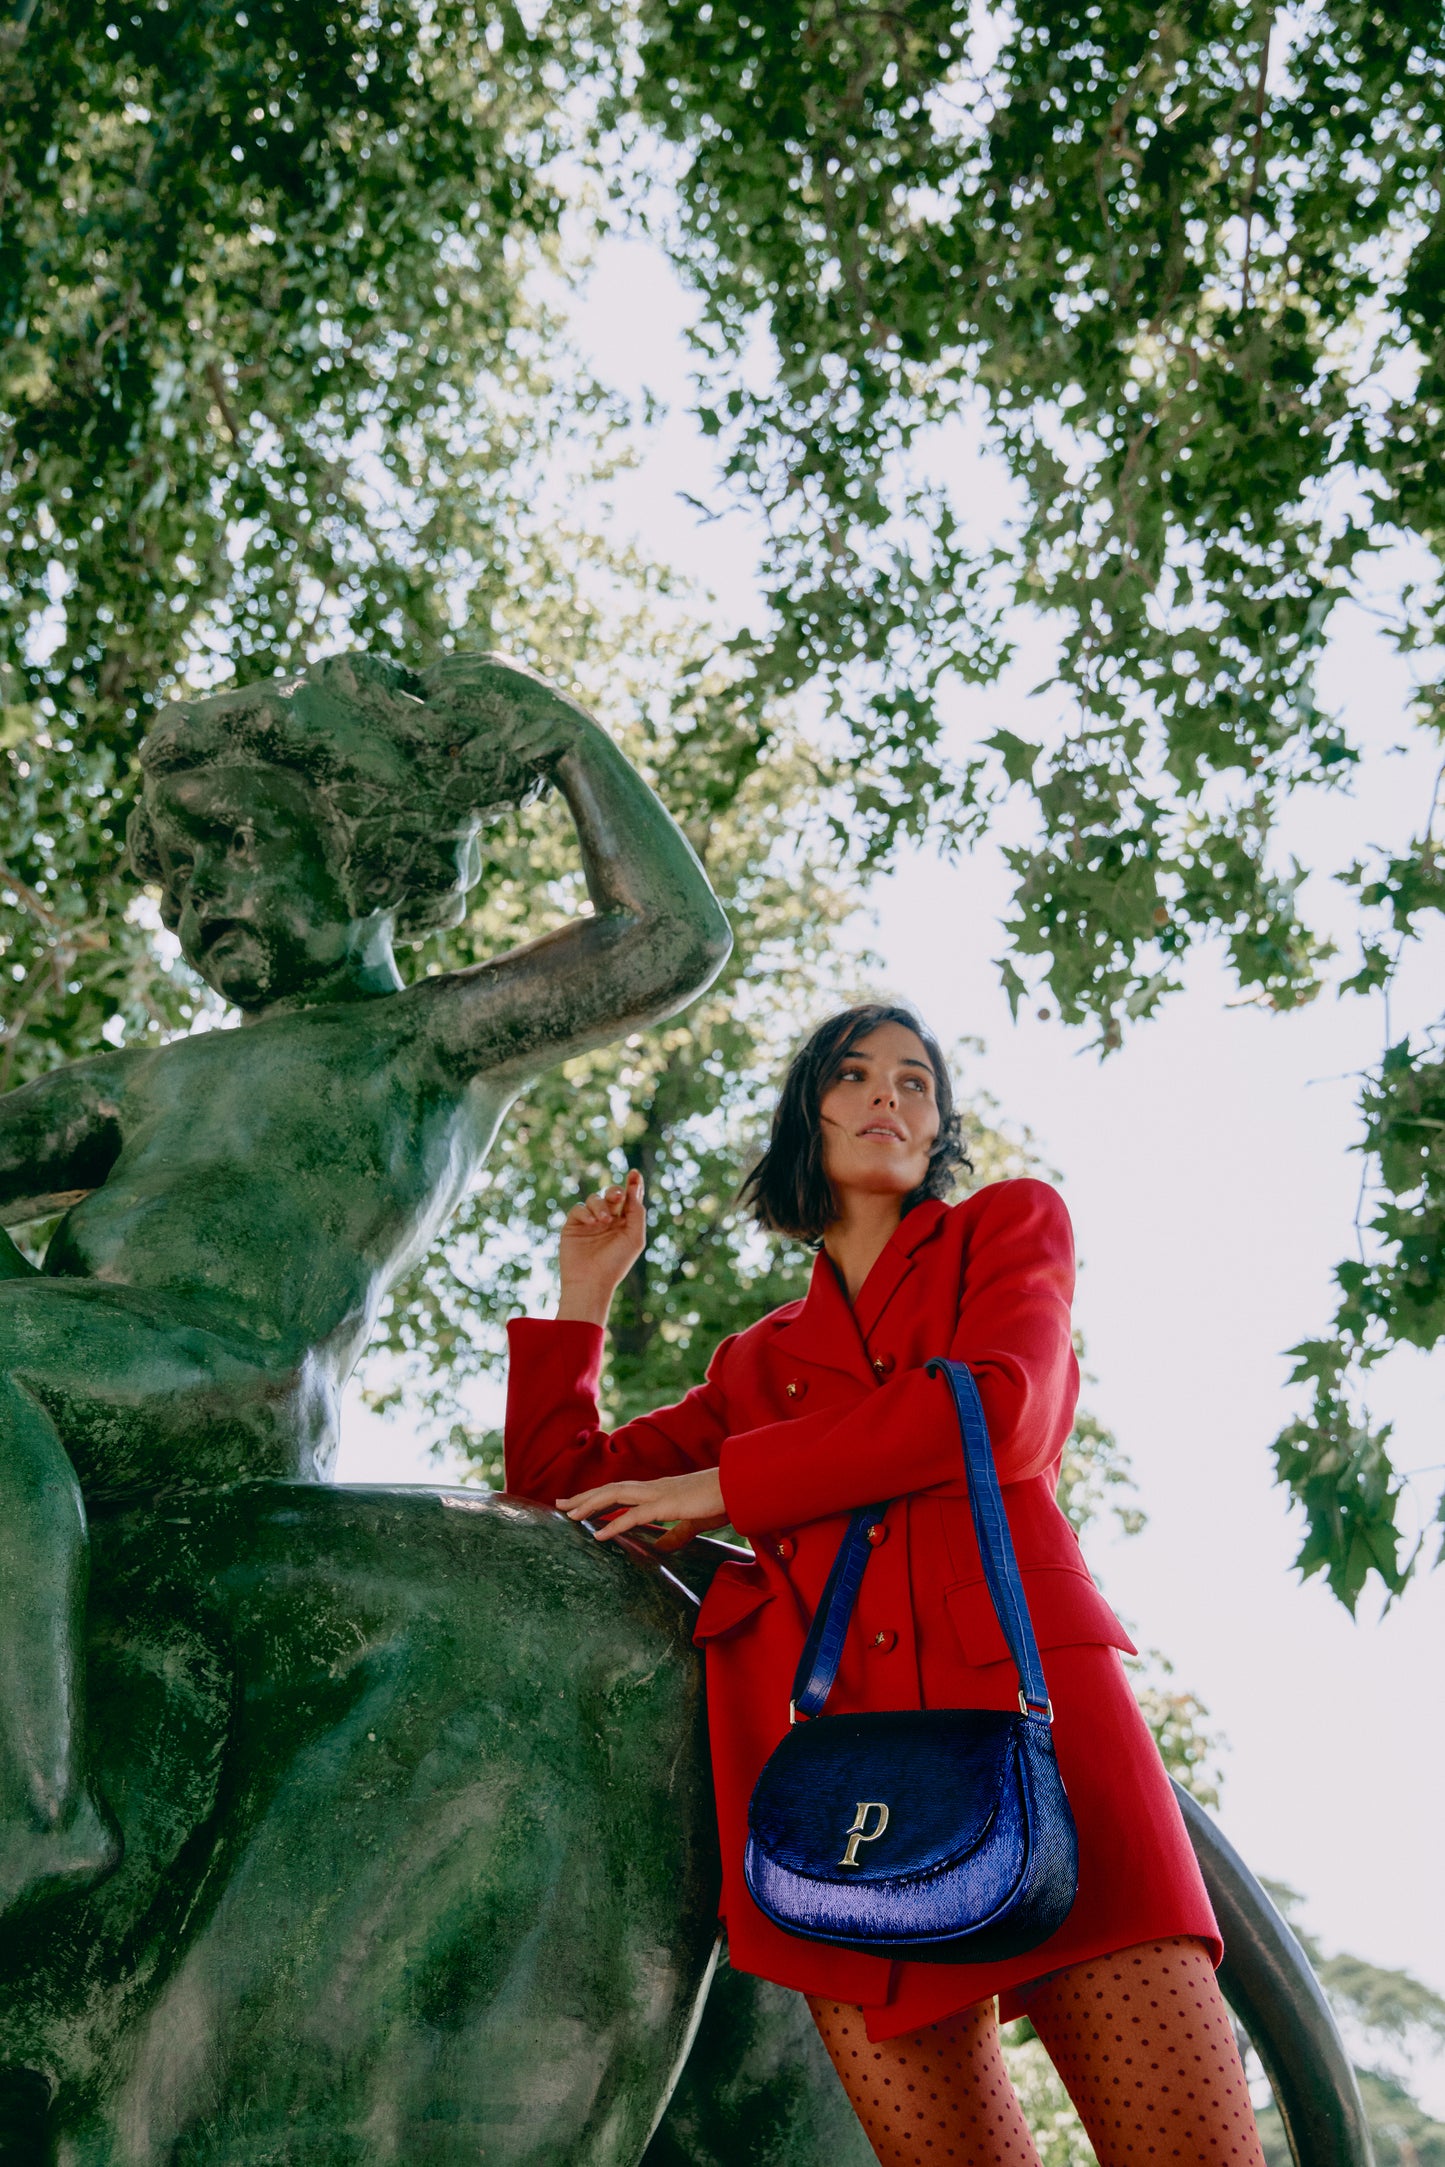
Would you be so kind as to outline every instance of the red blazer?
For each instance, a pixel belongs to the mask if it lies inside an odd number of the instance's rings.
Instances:
[[[1054,1494],[1079,1386],[1069,1315],[1075,1268],[1070,1223],[1060,1196],[1045,1183],[1022,1179],[991,1185],[951,1208],[930,1200],[905,1217],[851,1308],[829,1259],[817,1257],[809,1294],[722,1343],[702,1383],[679,1403],[607,1433],[597,1423],[601,1328],[529,1319],[513,1321],[505,1454],[509,1489],[544,1503],[611,1480],[644,1479],[716,1464],[731,1525],[753,1542],[755,1559],[721,1566],[701,1607],[695,1638],[707,1648],[709,1709],[731,1963],[789,1985],[866,2006],[874,2037],[909,2029],[1068,1962],[1180,1931],[1217,1943],[1217,1931],[1162,1767],[1113,1652],[1133,1645],[1095,1586]],[[863,1581],[829,1710],[1015,1705],[1018,1683],[987,1592],[973,1529],[957,1425],[945,1385],[922,1368],[939,1353],[966,1361],[977,1381],[1056,1714],[1055,1741],[1081,1835],[1081,1895],[1061,1932],[1034,1955],[991,1967],[897,1963],[827,1949],[781,1933],[752,1906],[741,1875],[747,1801],[763,1763],[787,1729],[789,1690],[807,1626],[852,1508],[893,1499]]]

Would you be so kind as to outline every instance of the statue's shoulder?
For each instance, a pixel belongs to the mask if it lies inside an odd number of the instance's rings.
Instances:
[[[67,1100],[78,1106],[97,1104],[119,1092],[144,1059],[155,1054],[160,1048],[125,1048],[108,1050],[58,1065],[0,1094],[0,1102],[12,1110],[43,1103],[51,1107]]]
[[[373,1059],[389,1045],[399,1045],[418,1034],[417,997],[435,981],[429,978],[360,1000],[334,1000],[270,1012],[235,1030],[201,1033],[171,1043],[177,1047],[204,1044],[228,1052],[234,1049],[238,1058],[251,1053],[263,1061],[273,1058],[275,1049],[290,1045],[309,1054],[351,1044],[369,1049]]]

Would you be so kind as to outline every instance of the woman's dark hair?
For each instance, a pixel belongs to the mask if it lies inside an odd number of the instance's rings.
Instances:
[[[768,1146],[742,1185],[739,1196],[761,1228],[816,1245],[837,1212],[837,1199],[824,1170],[820,1102],[851,1050],[882,1025],[895,1022],[918,1035],[932,1066],[940,1121],[923,1182],[903,1200],[904,1214],[926,1199],[947,1197],[959,1167],[969,1169],[949,1069],[935,1037],[909,1008],[882,1003],[860,1004],[828,1019],[815,1030],[790,1062],[774,1114]]]

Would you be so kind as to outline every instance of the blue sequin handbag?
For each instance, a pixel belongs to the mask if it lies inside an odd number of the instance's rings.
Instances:
[[[823,1715],[883,1504],[855,1511],[829,1574],[794,1680],[791,1729],[763,1768],[750,1802],[744,1878],[764,1915],[789,1933],[863,1953],[936,1962],[993,1962],[1025,1953],[1053,1935],[1072,1907],[1077,1885],[1077,1834],[1052,1745],[1051,1709],[976,1385],[964,1364],[937,1359],[926,1367],[947,1380],[960,1424],[971,1509],[989,1592],[1020,1678],[1018,1711],[952,1709]]]

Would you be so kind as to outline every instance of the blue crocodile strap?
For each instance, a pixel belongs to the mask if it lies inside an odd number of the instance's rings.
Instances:
[[[820,1712],[834,1683],[854,1605],[872,1546],[869,1540],[870,1530],[884,1518],[886,1505],[860,1507],[853,1513],[820,1597],[795,1675],[793,1690],[794,1715],[807,1718]]]
[[[1020,1678],[1021,1698],[1027,1713],[1048,1722],[1051,1714],[1046,1684],[1003,1504],[982,1406],[972,1374],[963,1363],[936,1358],[925,1365],[929,1374],[942,1374],[948,1382],[958,1418],[967,1473],[970,1505],[986,1582],[999,1622]],[[852,1612],[872,1547],[869,1534],[885,1518],[886,1504],[859,1507],[851,1517],[814,1614],[795,1675],[792,1700],[794,1715],[809,1718],[820,1713],[835,1681]]]
[[[968,1477],[969,1500],[985,1578],[998,1620],[1020,1678],[1022,1699],[1028,1713],[1046,1717],[1050,1711],[1047,1687],[1007,1520],[984,1415],[975,1380],[963,1362],[937,1358],[924,1365],[930,1374],[943,1374],[951,1390],[960,1426]]]

